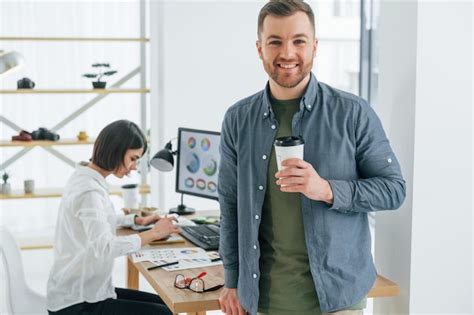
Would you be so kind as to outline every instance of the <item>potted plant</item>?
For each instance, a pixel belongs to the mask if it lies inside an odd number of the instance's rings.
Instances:
[[[109,76],[113,75],[118,72],[114,70],[112,70],[103,72],[103,68],[110,68],[110,64],[106,63],[96,63],[91,65],[94,68],[98,68],[98,73],[88,73],[83,75],[84,77],[89,78],[97,78],[97,81],[92,82],[94,90],[95,89],[104,89],[106,86],[106,82],[102,81],[100,81],[103,76]]]
[[[5,170],[2,176],[3,183],[1,189],[2,194],[8,195],[11,194],[11,186],[9,182],[8,184],[8,178],[9,180],[10,176]]]

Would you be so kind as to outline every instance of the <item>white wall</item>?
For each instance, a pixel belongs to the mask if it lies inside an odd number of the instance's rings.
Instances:
[[[375,263],[379,273],[397,282],[401,288],[401,297],[374,301],[374,312],[381,314],[408,314],[410,270],[410,245],[412,221],[411,217],[414,141],[416,82],[416,2],[383,2],[380,13],[379,40],[380,38],[379,65],[380,70],[378,104],[376,110],[382,120],[390,141],[402,167],[402,171],[407,184],[407,197],[402,207],[394,212],[381,212],[376,214],[375,237]],[[399,23],[402,15],[404,23]]]
[[[414,162],[414,184],[413,223],[419,229],[413,230],[412,243],[412,272],[410,309],[413,313],[432,312],[472,313],[471,287],[472,261],[468,251],[472,249],[472,226],[469,219],[472,213],[471,195],[473,191],[472,180],[469,176],[472,168],[472,97],[471,90],[472,74],[465,70],[471,68],[473,50],[465,44],[473,41],[473,36],[471,11],[469,2],[455,3],[443,2],[439,3],[421,2],[418,12],[417,97],[416,115],[425,118],[417,119],[415,136],[416,152]],[[433,286],[432,281],[434,274],[439,285]],[[425,217],[430,217],[428,223]]]
[[[401,297],[394,299],[375,300],[375,312],[381,314],[472,314],[472,193],[472,42],[472,10],[470,2],[438,2],[428,1],[410,2],[382,2],[380,34],[381,39],[379,112],[401,161],[408,186],[408,197],[401,211],[392,216],[378,214],[376,225],[376,264],[380,272],[391,277],[401,285]]]

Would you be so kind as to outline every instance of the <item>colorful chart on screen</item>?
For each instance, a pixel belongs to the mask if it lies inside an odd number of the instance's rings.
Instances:
[[[218,193],[217,189],[219,164],[220,160],[219,152],[220,134],[216,132],[190,129],[184,128],[180,128],[178,138],[179,138],[178,159],[177,187],[179,192],[183,192],[214,199],[217,199]]]

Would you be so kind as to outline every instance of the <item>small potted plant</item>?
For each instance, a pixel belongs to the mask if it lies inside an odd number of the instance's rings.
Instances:
[[[99,73],[88,73],[83,75],[84,77],[89,78],[97,78],[97,81],[92,82],[94,90],[95,89],[104,89],[106,86],[106,82],[102,81],[100,81],[103,76],[109,76],[113,75],[118,72],[114,70],[112,70],[103,72],[103,68],[110,68],[110,64],[106,63],[96,63],[91,65],[94,68],[98,68]]]
[[[9,182],[8,184],[8,178],[9,180],[10,176],[5,170],[2,176],[3,183],[1,189],[2,194],[8,195],[11,194],[11,186]]]

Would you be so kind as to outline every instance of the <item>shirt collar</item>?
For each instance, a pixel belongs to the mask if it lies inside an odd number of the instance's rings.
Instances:
[[[105,190],[109,191],[109,185],[101,174],[95,170],[87,166],[88,162],[80,162],[76,164],[76,170],[78,175],[82,175],[85,176],[92,178],[102,186]]]
[[[316,102],[318,81],[315,75],[311,71],[310,75],[310,79],[308,85],[304,94],[301,99],[300,104],[300,110],[306,109],[307,111],[311,112]],[[267,82],[263,95],[263,106],[264,110],[262,115],[262,119],[265,119],[273,115],[273,112],[271,104],[271,99],[269,82]]]

